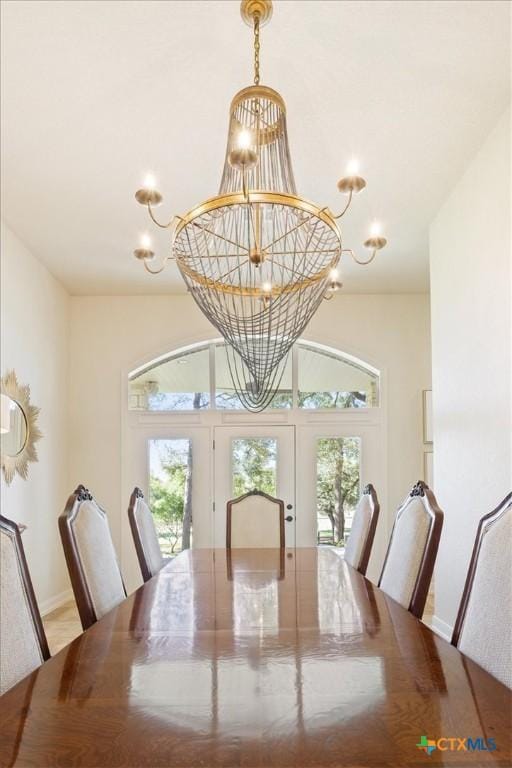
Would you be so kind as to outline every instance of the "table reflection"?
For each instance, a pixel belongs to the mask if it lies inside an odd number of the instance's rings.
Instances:
[[[226,549],[226,574],[228,582],[232,582],[231,602],[233,621],[233,631],[235,636],[256,632],[277,633],[280,625],[280,582],[285,581],[285,549],[265,549],[259,558],[255,557],[255,550],[235,549]],[[289,576],[293,578],[294,572],[294,562],[292,558],[290,562]]]
[[[256,572],[264,574],[265,578],[269,580],[282,580],[285,576],[285,564],[287,560],[292,571],[295,571],[295,564],[294,555],[292,551],[283,548],[256,550],[239,548],[231,549],[225,549],[226,570],[227,580],[232,581],[235,575],[239,575],[248,572]]]
[[[362,579],[358,573],[341,558],[335,557],[332,568],[325,568],[322,558],[317,564],[317,570],[316,581],[317,585],[318,623],[320,629],[324,631],[337,626],[350,625],[355,630],[361,631],[366,630],[371,634],[376,632],[380,623],[378,609],[374,596],[373,585],[368,581]]]
[[[0,714],[3,724],[0,765],[67,765],[63,756],[78,755],[73,765],[178,765],[189,768],[201,765],[412,765],[424,760],[415,746],[420,734],[497,737],[500,753],[477,755],[479,766],[498,757],[506,759],[510,693],[331,552],[314,550],[286,552],[283,565],[280,552],[244,553],[230,560],[221,549],[189,553],[167,568],[0,700]],[[445,764],[442,753],[428,759],[431,765]],[[61,761],[53,761],[57,742]]]
[[[153,663],[142,657],[133,665],[130,692],[132,703],[161,716],[160,704],[166,701],[165,719],[177,728],[187,728],[223,738],[255,738],[263,731],[277,727],[297,736],[304,728],[304,717],[310,727],[324,728],[340,719],[359,718],[385,694],[383,658],[365,649],[363,653],[346,652],[338,629],[343,628],[356,637],[368,630],[370,635],[378,631],[380,620],[372,585],[337,557],[326,568],[326,554],[311,553],[304,570],[298,570],[295,552],[275,549],[259,552],[255,550],[233,550],[216,553],[211,608],[215,615],[215,627],[223,633],[216,636],[214,644],[200,632],[173,644],[172,660],[157,660],[153,649]],[[171,578],[166,583],[166,606],[173,605]],[[175,588],[180,593],[183,573],[179,572]],[[192,567],[187,577],[193,581],[199,577]],[[141,626],[139,615],[130,626]],[[157,589],[153,600],[159,601]],[[226,569],[220,568],[223,557]],[[298,635],[305,628],[307,635]]]
[[[408,672],[416,690],[422,693],[433,691],[445,693],[447,689],[442,662],[438,652],[438,647],[436,643],[436,637],[431,631],[423,631],[423,625],[417,619],[418,625],[415,632],[407,632],[403,622],[405,617],[410,624],[409,616],[404,617],[403,608],[390,598],[385,605],[394,631],[394,636],[401,663]]]

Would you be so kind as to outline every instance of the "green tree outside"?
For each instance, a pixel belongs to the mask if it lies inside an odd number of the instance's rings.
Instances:
[[[339,546],[345,545],[347,513],[355,508],[359,497],[360,489],[360,438],[343,437],[341,438],[320,438],[317,443],[317,512],[320,528],[322,517],[330,528],[332,537],[332,543]]]
[[[274,438],[240,438],[232,441],[233,494],[235,498],[249,491],[256,489],[275,496],[276,492],[277,443]]]
[[[184,453],[173,445],[174,441],[168,441],[166,448],[167,455],[162,459],[163,478],[150,474],[150,507],[154,516],[162,551],[166,557],[178,553],[183,548],[183,527],[188,470],[187,461],[189,449]],[[190,445],[190,441],[183,441],[178,442],[186,442]]]

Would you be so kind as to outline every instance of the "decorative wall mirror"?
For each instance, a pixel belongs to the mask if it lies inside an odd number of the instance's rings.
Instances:
[[[0,381],[1,394],[0,399],[0,433],[1,465],[7,485],[11,483],[16,473],[26,480],[28,473],[28,464],[38,460],[35,444],[42,436],[36,424],[40,409],[30,404],[30,389],[28,385],[20,385],[14,371],[8,371]]]

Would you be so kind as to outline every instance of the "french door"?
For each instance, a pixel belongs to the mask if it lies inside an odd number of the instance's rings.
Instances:
[[[136,485],[142,489],[154,513],[164,555],[174,555],[186,547],[226,547],[226,505],[228,500],[256,488],[283,499],[285,506],[285,542],[287,547],[302,547],[333,543],[341,546],[350,532],[351,518],[361,488],[370,481],[376,486],[383,507],[369,566],[370,579],[378,578],[378,566],[384,555],[388,532],[385,518],[386,474],[382,429],[379,423],[362,423],[361,419],[339,420],[322,414],[304,415],[319,421],[292,425],[250,422],[234,424],[207,423],[208,416],[197,415],[195,424],[178,424],[154,414],[133,418],[125,434],[123,458],[122,563],[127,586],[130,591],[140,584],[140,574],[126,512],[129,496]],[[339,509],[333,513],[338,501],[332,490],[340,479],[344,485],[344,519],[340,521]],[[203,417],[205,424],[197,423]]]
[[[297,521],[297,546],[314,546],[322,541],[322,535],[326,536],[325,543],[342,545],[350,531],[352,515],[363,486],[370,482],[376,487],[382,503],[385,498],[385,469],[383,459],[382,433],[379,424],[363,424],[355,422],[337,423],[326,423],[298,426],[297,438],[297,495],[300,500],[300,511]],[[385,511],[382,511],[373,549],[369,570],[370,578],[375,579],[378,575],[375,564],[381,562],[385,548],[387,529],[385,522]],[[339,506],[345,507],[340,515]],[[343,504],[339,504],[340,495],[343,499]]]
[[[123,497],[126,505],[134,486],[140,487],[153,512],[163,556],[173,556],[186,547],[212,547],[211,441],[209,428],[201,426],[155,425],[136,422],[129,430],[124,464]],[[122,554],[123,572],[129,593],[141,583],[140,573],[126,511],[122,510]]]
[[[295,483],[295,426],[249,425],[247,426],[215,426],[214,431],[214,539],[216,547],[224,547],[226,540],[226,505],[228,500],[254,489],[261,490],[282,499],[285,505],[285,547],[294,547],[296,526]]]

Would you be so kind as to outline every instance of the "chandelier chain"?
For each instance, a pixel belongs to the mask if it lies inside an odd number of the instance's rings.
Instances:
[[[259,86],[260,80],[260,16],[257,12],[254,16],[254,84]]]

